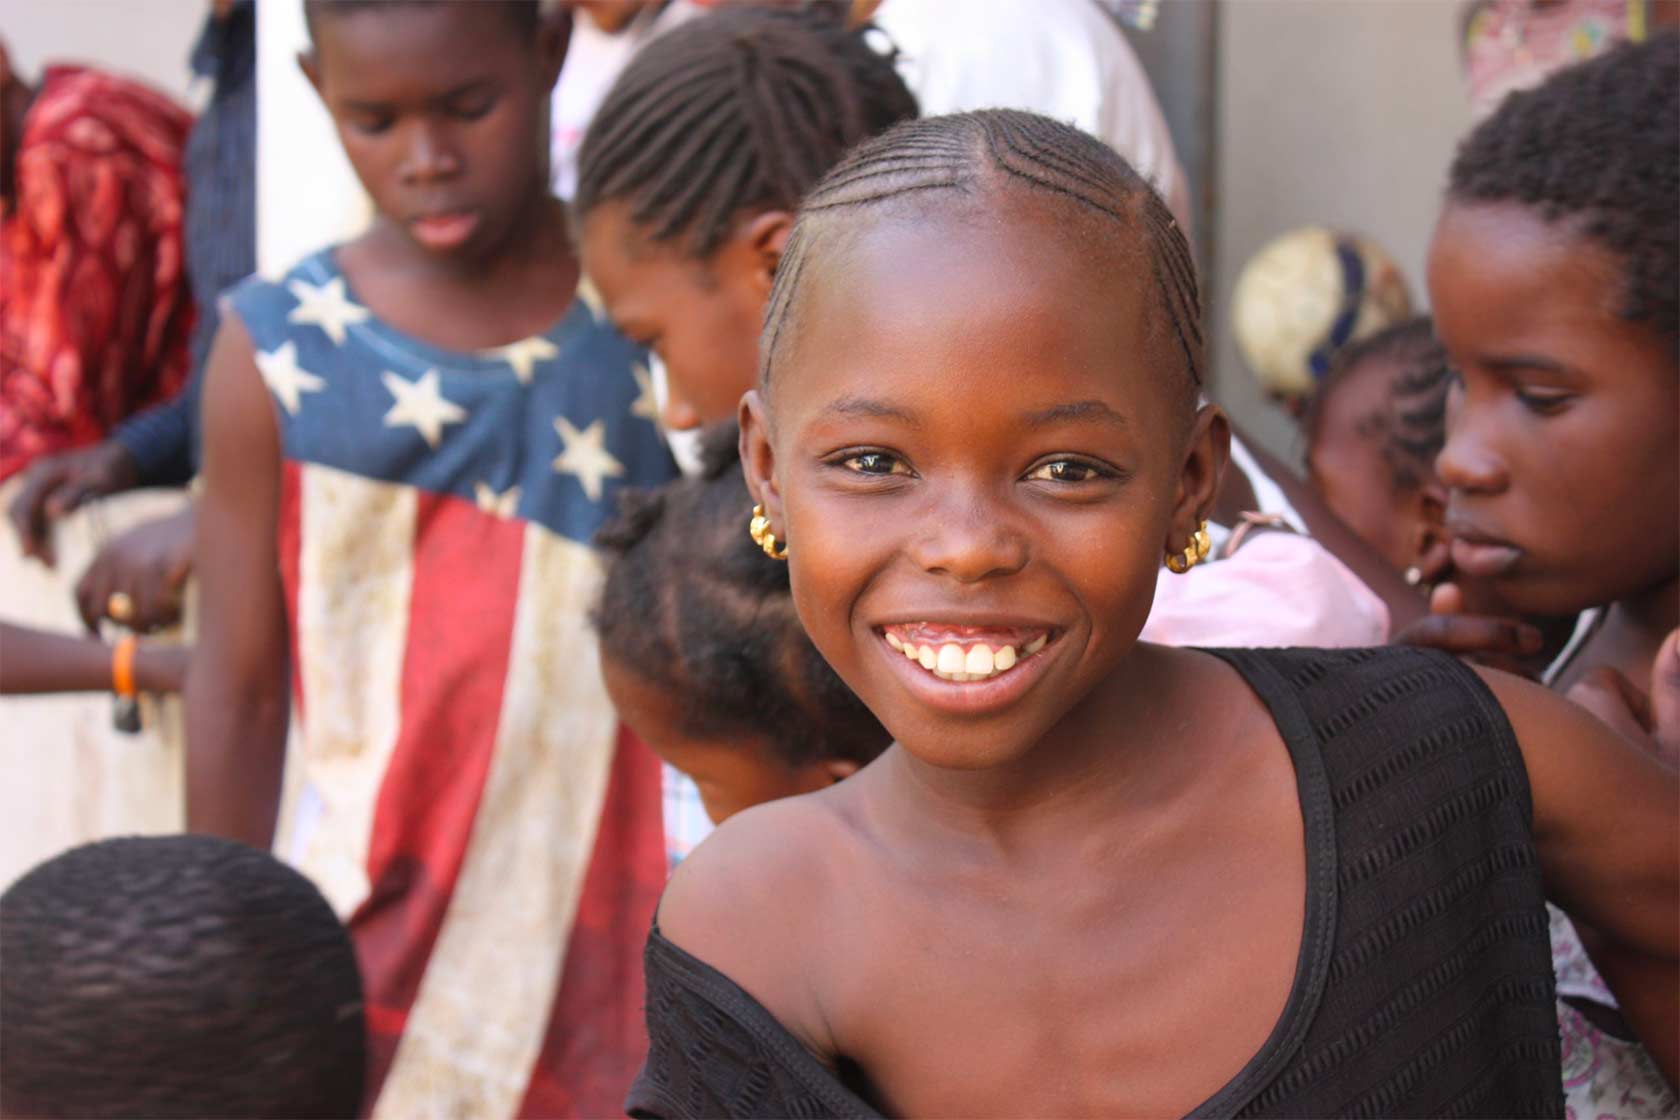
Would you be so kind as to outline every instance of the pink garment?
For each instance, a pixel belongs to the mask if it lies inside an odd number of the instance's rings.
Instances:
[[[1203,563],[1182,576],[1161,568],[1153,607],[1140,639],[1170,645],[1257,647],[1302,646],[1333,648],[1383,645],[1388,639],[1389,617],[1385,603],[1325,548],[1309,537],[1287,532],[1267,531],[1254,534],[1229,558]]]

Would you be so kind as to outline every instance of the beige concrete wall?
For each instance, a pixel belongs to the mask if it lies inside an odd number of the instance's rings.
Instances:
[[[143,79],[189,104],[194,104],[188,55],[210,6],[203,0],[0,0],[0,32],[21,72],[33,82],[44,63],[75,62],[91,64]]]
[[[1470,119],[1457,58],[1458,0],[1223,0],[1220,15],[1218,121],[1217,262],[1211,288],[1215,394],[1238,418],[1279,454],[1295,452],[1292,424],[1283,414],[1265,404],[1235,349],[1229,326],[1229,297],[1242,263],[1271,237],[1300,225],[1321,224],[1364,232],[1388,249],[1411,281],[1415,301],[1423,302],[1422,262],[1453,148]]]

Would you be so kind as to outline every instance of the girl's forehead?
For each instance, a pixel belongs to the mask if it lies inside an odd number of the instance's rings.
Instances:
[[[770,400],[775,413],[813,417],[841,402],[872,407],[886,401],[959,396],[970,403],[971,419],[1006,397],[1013,412],[1039,412],[1071,402],[1099,400],[1116,411],[1155,414],[1166,382],[1183,376],[1159,326],[1153,273],[1123,239],[1073,236],[1035,221],[997,220],[998,214],[957,210],[856,224],[818,242],[800,267],[799,286],[769,373]]]

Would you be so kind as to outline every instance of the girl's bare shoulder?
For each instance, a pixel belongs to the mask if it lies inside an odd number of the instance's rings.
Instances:
[[[658,917],[660,932],[670,942],[729,977],[814,1050],[821,1052],[821,983],[811,964],[823,956],[811,951],[830,927],[829,910],[848,895],[847,875],[857,870],[858,836],[843,799],[829,796],[835,790],[762,804],[731,817],[686,858],[674,874],[661,901]]]

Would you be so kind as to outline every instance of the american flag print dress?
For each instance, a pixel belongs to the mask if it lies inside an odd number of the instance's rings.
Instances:
[[[378,1117],[616,1115],[645,1052],[640,951],[665,877],[660,764],[620,727],[601,682],[588,615],[601,579],[589,542],[623,487],[660,485],[676,471],[654,424],[653,390],[640,352],[610,328],[591,301],[580,297],[551,330],[488,352],[445,351],[396,330],[361,305],[329,248],[302,261],[278,282],[253,277],[230,293],[275,406],[283,456],[278,538],[309,821],[294,839],[293,856],[349,924],[363,974],[369,1031],[371,1114]]]

